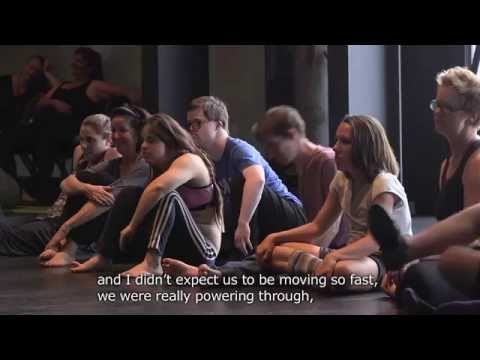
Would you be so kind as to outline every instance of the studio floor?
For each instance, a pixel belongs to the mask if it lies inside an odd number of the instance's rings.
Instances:
[[[2,257],[0,263],[0,281],[2,288],[0,294],[0,314],[4,315],[8,314],[59,315],[65,314],[82,315],[148,315],[152,314],[157,315],[268,315],[394,315],[399,313],[392,301],[380,291],[361,295],[331,296],[311,290],[307,290],[314,302],[297,304],[286,302],[257,302],[250,304],[243,302],[222,302],[214,301],[195,303],[196,293],[201,292],[219,293],[223,291],[219,288],[194,288],[170,286],[155,286],[139,285],[97,286],[97,274],[71,274],[67,268],[47,269],[40,268],[35,258],[8,258]],[[154,300],[156,292],[177,293],[181,291],[191,296],[186,305],[183,301],[168,302]],[[154,293],[152,300],[133,302],[119,299],[120,293]],[[100,301],[97,294],[110,292],[117,294],[114,302]],[[255,292],[262,289],[246,287],[237,289],[241,292]],[[117,265],[118,270],[123,269]],[[104,275],[115,275],[106,273]]]

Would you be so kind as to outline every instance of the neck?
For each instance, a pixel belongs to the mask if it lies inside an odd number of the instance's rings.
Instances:
[[[137,160],[138,154],[134,151],[130,151],[130,152],[123,154],[122,155],[122,163],[126,165],[132,164],[133,163]]]
[[[457,159],[461,158],[470,144],[480,138],[477,134],[476,130],[472,129],[472,130],[468,132],[467,137],[463,134],[460,136],[449,138],[448,139],[449,146],[452,158]]]
[[[98,155],[94,156],[90,162],[90,163],[95,164],[102,162],[105,156],[105,154],[108,149],[103,149]]]
[[[220,129],[217,134],[217,136],[215,140],[212,144],[208,149],[205,149],[211,159],[215,161],[219,161],[223,155],[228,139],[228,134],[224,129]]]
[[[357,169],[350,171],[347,173],[354,186],[360,186],[369,182],[368,178],[364,172],[360,170],[355,170]]]
[[[300,139],[297,155],[294,160],[297,170],[303,166],[306,160],[307,161],[308,161],[314,152],[316,148],[316,145],[306,138],[301,138],[303,139]]]

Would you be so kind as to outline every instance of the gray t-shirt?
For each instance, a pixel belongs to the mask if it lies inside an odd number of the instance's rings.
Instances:
[[[390,173],[382,172],[376,176],[373,182],[366,184],[361,188],[352,197],[352,181],[341,171],[338,170],[330,186],[330,190],[337,193],[340,204],[345,216],[349,218],[348,244],[363,237],[368,233],[368,211],[377,197],[384,193],[390,193],[395,195],[396,199],[392,215],[392,218],[403,235],[412,235],[412,226],[411,215],[406,194],[404,189],[397,177]]]
[[[120,170],[121,158],[114,159],[102,162],[85,170],[94,173],[105,172],[110,175],[116,180],[109,186],[112,187],[112,192],[115,197],[124,189],[128,187],[146,187],[152,178],[152,172],[151,168],[143,158],[138,158],[128,174],[120,178]]]

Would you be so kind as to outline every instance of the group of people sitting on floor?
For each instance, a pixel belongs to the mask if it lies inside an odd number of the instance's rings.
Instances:
[[[0,221],[0,254],[7,256],[38,256],[43,267],[69,266],[74,273],[103,271],[116,262],[136,263],[122,275],[167,274],[174,276],[229,276],[262,272],[332,277],[356,275],[375,279],[371,284],[350,284],[330,290],[338,292],[365,292],[381,287],[401,304],[412,303],[434,311],[441,305],[453,301],[478,299],[480,287],[480,252],[474,248],[474,241],[480,234],[480,176],[478,171],[480,159],[480,78],[467,69],[456,67],[437,74],[437,98],[431,102],[436,131],[447,138],[451,154],[442,164],[439,183],[438,224],[414,236],[408,198],[398,178],[399,166],[381,122],[368,115],[347,115],[339,124],[333,149],[315,144],[306,138],[305,123],[298,111],[288,106],[278,106],[268,110],[251,130],[265,147],[267,159],[283,165],[294,164],[298,177],[298,191],[296,195],[290,191],[259,151],[243,140],[228,135],[229,114],[226,105],[218,97],[206,96],[193,99],[186,110],[186,129],[170,116],[162,113],[152,115],[142,108],[127,103],[113,109],[107,115],[97,114],[86,116],[79,128],[80,145],[75,154],[75,171],[61,183],[61,194],[46,217],[22,224],[10,224],[7,218]],[[91,82],[86,91],[88,99],[100,99],[104,84]],[[82,247],[94,247],[95,253],[85,261],[77,261],[77,250]],[[415,259],[437,254],[441,257],[419,262]]]

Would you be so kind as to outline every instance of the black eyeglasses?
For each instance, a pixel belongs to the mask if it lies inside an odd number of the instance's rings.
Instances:
[[[434,110],[438,109],[441,111],[445,111],[450,113],[457,112],[462,110],[462,108],[455,108],[447,104],[439,104],[437,100],[436,99],[432,99],[434,100],[431,100],[429,107],[431,111],[436,111]]]
[[[204,123],[208,122],[208,120],[202,120],[196,119],[192,121],[192,122],[188,124],[188,129],[192,132],[196,132],[202,127]]]

